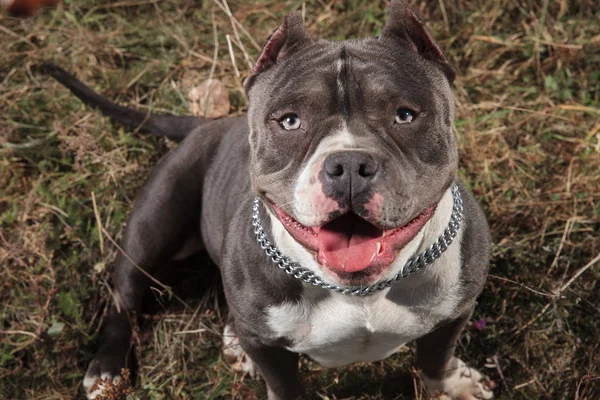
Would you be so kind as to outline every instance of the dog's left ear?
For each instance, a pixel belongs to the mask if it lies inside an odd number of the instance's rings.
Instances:
[[[301,13],[298,11],[286,15],[283,22],[275,32],[271,36],[262,51],[251,73],[244,82],[246,93],[259,74],[269,69],[300,49],[306,45],[312,43],[312,40],[305,31]]]
[[[400,39],[408,43],[413,50],[420,55],[425,58],[436,63],[442,70],[447,77],[450,83],[454,81],[456,73],[427,29],[411,9],[402,0],[392,0],[389,18],[383,28],[380,39]]]

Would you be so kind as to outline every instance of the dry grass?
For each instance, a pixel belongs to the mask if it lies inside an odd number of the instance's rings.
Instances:
[[[0,397],[7,399],[63,399],[81,395],[81,380],[96,344],[95,337],[108,300],[111,265],[116,249],[107,235],[100,241],[98,220],[111,238],[118,240],[136,192],[155,161],[169,149],[163,141],[129,133],[84,107],[62,87],[35,72],[34,65],[45,59],[55,61],[119,103],[165,112],[186,113],[185,92],[211,75],[225,82],[236,114],[246,106],[240,80],[263,42],[288,10],[303,9],[312,36],[338,39],[379,33],[387,6],[385,1],[263,1],[231,2],[232,19],[224,2],[184,0],[178,3],[154,0],[108,2],[70,0],[29,20],[16,20],[0,15],[0,224],[0,318]],[[529,399],[600,399],[599,377],[600,277],[596,256],[600,253],[600,13],[594,1],[468,0],[413,1],[459,71],[456,87],[457,114],[456,127],[462,157],[461,174],[484,206],[495,237],[492,272],[473,319],[487,321],[467,327],[458,353],[479,367],[497,383],[500,398]],[[262,384],[233,373],[220,357],[218,346],[224,308],[213,278],[199,277],[208,287],[201,298],[186,297],[186,307],[175,301],[155,317],[147,316],[146,327],[135,337],[144,347],[136,354],[141,364],[134,398],[263,398]],[[426,398],[412,369],[413,347],[383,362],[329,371],[303,359],[303,375],[314,398],[395,399]]]

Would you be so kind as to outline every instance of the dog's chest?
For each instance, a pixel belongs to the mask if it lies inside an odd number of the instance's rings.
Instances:
[[[287,348],[292,351],[307,354],[320,364],[330,367],[339,366],[359,361],[376,361],[386,358],[406,343],[415,339],[430,331],[434,325],[449,314],[455,305],[455,296],[450,292],[445,299],[430,305],[420,304],[413,306],[402,305],[387,298],[384,292],[366,298],[357,298],[333,293],[327,297],[318,301],[304,301],[294,304],[285,304],[268,309],[268,325],[278,336],[288,338],[293,343]]]

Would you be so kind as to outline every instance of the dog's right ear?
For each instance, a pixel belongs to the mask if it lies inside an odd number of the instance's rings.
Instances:
[[[274,66],[290,55],[306,45],[312,43],[312,39],[307,34],[304,28],[301,13],[298,11],[286,15],[283,22],[275,32],[271,36],[262,51],[251,73],[243,83],[247,93],[258,75]]]

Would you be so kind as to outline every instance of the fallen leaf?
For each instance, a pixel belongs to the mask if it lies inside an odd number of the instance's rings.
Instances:
[[[223,117],[229,114],[230,108],[229,96],[227,90],[221,81],[214,79],[206,81],[200,85],[194,87],[188,92],[189,108],[192,114],[196,116],[203,116],[209,118],[216,118]]]

